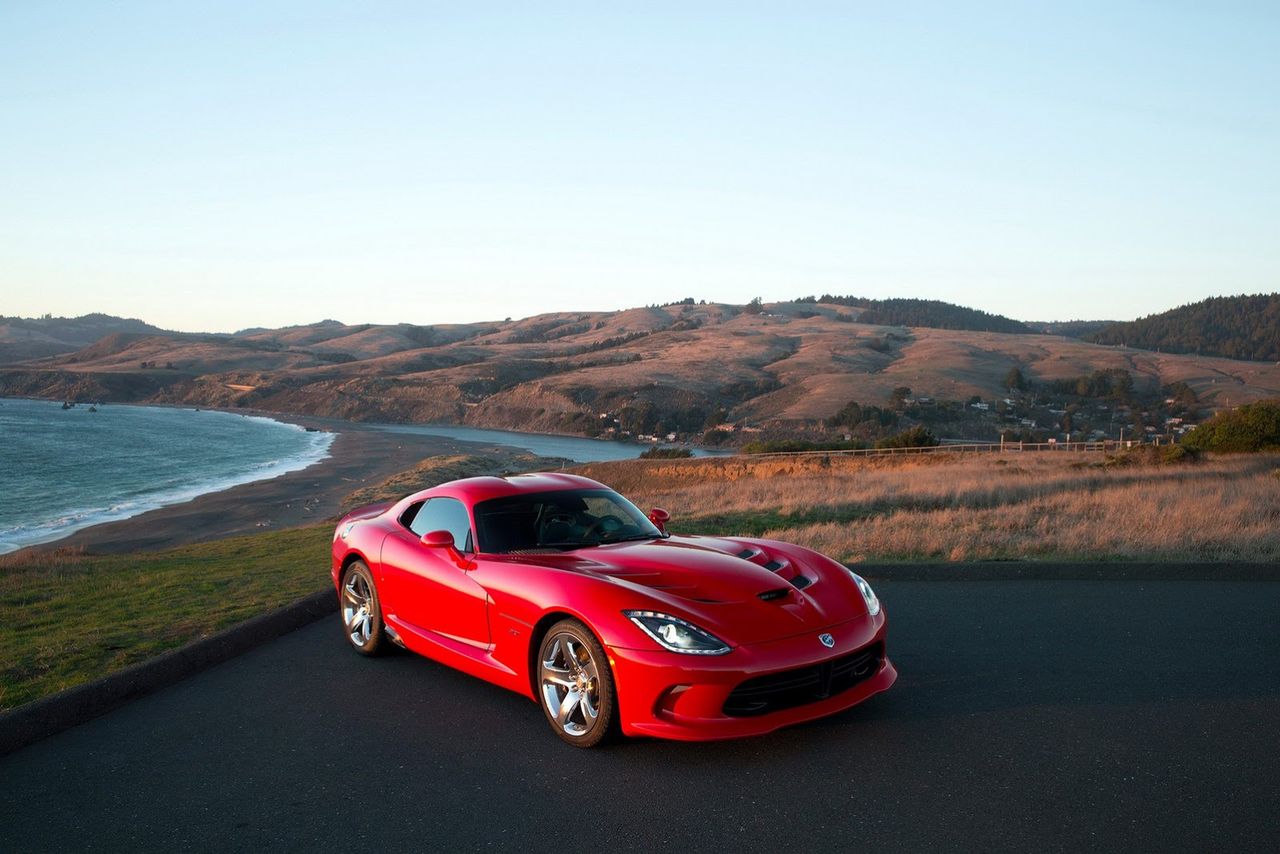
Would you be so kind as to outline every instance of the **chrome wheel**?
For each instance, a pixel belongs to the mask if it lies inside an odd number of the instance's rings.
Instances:
[[[373,599],[368,579],[361,572],[350,572],[343,589],[342,604],[342,617],[350,642],[358,648],[363,648],[368,645],[374,629]]]
[[[594,729],[599,720],[601,683],[599,668],[587,644],[569,632],[561,631],[553,636],[544,646],[540,666],[540,680],[542,700],[549,718],[564,734],[574,737],[585,736]]]

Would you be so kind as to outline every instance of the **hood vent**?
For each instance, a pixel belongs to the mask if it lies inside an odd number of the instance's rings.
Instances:
[[[771,601],[783,598],[790,594],[790,588],[779,588],[770,590],[757,594],[758,598],[764,601]]]
[[[803,590],[812,584],[812,580],[803,575],[798,574],[789,580],[795,588]]]

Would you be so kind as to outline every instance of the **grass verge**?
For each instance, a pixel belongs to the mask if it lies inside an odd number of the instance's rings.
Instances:
[[[333,528],[327,525],[245,536],[154,553],[96,556],[68,552],[22,553],[0,560],[0,709],[6,709],[94,679],[284,605],[325,587],[328,583],[328,547]]]

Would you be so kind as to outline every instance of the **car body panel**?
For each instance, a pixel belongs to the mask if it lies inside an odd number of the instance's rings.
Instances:
[[[349,561],[363,559],[373,573],[386,623],[408,649],[535,699],[535,658],[541,632],[560,618],[572,617],[587,625],[606,649],[617,687],[622,732],[681,739],[721,738],[757,734],[845,709],[892,685],[897,673],[886,655],[866,679],[832,697],[756,717],[730,717],[721,710],[731,690],[745,680],[839,658],[853,650],[885,642],[885,613],[871,616],[851,572],[833,560],[803,547],[774,541],[733,537],[672,536],[537,554],[460,554],[425,544],[399,520],[424,500],[441,496],[457,498],[471,511],[478,502],[529,492],[608,488],[573,474],[542,474],[454,481],[394,502],[353,511],[338,521],[333,542],[332,576],[336,588]],[[683,619],[723,640],[730,650],[724,655],[692,655],[668,651],[624,614],[628,610],[654,611]],[[830,633],[835,646],[824,646],[818,636]]]

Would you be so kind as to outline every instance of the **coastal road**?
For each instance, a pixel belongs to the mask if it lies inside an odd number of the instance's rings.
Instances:
[[[635,740],[599,751],[579,751],[556,740],[533,703],[407,653],[369,662],[345,649],[335,618],[304,628],[219,667],[0,760],[0,851],[239,850],[801,851],[874,849],[1276,851],[1280,840],[1280,582],[1165,580],[1121,581],[882,581],[876,586],[890,613],[890,652],[902,674],[893,690],[839,716],[752,740],[694,745]]]

